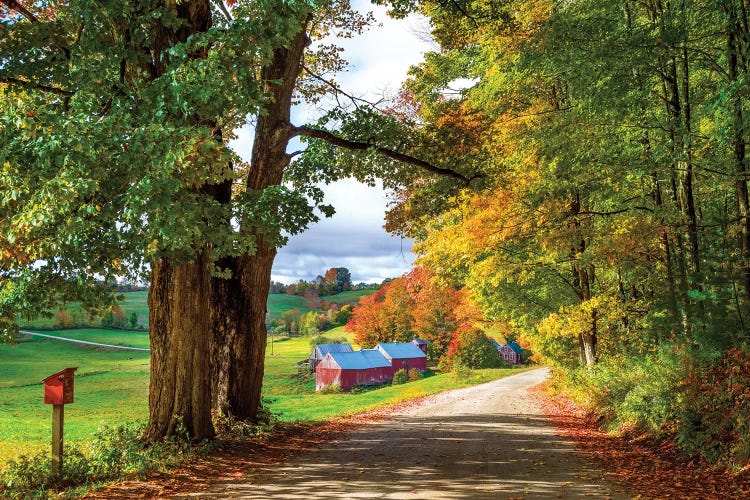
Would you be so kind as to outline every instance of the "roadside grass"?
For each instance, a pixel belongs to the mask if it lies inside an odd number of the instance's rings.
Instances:
[[[360,393],[320,394],[313,393],[305,394],[280,394],[269,397],[271,410],[283,421],[298,421],[319,422],[376,408],[445,391],[483,383],[526,371],[530,368],[508,368],[504,369],[493,369],[473,370],[468,378],[457,379],[452,373],[441,373],[428,376],[423,379],[396,386],[386,386]],[[314,377],[310,376],[310,383],[302,386],[314,392]]]
[[[149,352],[101,348],[47,339],[33,338],[21,340],[13,344],[0,344],[0,466],[9,459],[49,449],[52,407],[43,403],[43,391],[41,379],[65,367],[78,367],[75,382],[75,402],[65,408],[65,440],[72,443],[90,439],[91,435],[101,424],[114,425],[130,421],[142,421],[147,418]],[[106,331],[89,335],[84,331],[68,330],[59,334],[83,340],[97,339],[104,340]],[[126,332],[127,335],[146,335]]]

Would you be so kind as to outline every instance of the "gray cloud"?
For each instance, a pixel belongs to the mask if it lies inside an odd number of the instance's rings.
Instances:
[[[386,197],[381,187],[369,187],[352,180],[344,180],[326,187],[326,198],[338,211],[331,219],[325,219],[314,225],[302,234],[291,237],[287,245],[279,250],[273,269],[274,280],[289,283],[303,279],[308,281],[332,267],[346,267],[351,271],[353,282],[379,282],[386,278],[400,276],[410,269],[414,256],[411,252],[412,241],[392,236],[383,229]]]

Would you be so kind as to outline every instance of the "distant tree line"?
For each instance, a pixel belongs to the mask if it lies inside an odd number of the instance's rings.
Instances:
[[[277,335],[310,335],[314,336],[329,329],[344,325],[351,319],[353,311],[353,306],[346,304],[342,306],[337,304],[326,301],[320,301],[319,307],[323,310],[312,310],[307,312],[303,312],[298,309],[292,309],[284,312],[279,318],[271,320],[269,324],[269,331]]]
[[[381,284],[374,283],[363,283],[353,284],[351,280],[351,273],[346,267],[334,267],[328,269],[322,276],[318,275],[315,279],[310,282],[303,280],[288,285],[280,282],[271,281],[270,290],[270,294],[283,294],[301,296],[308,298],[315,297],[334,295],[344,291],[354,290],[379,289]]]
[[[113,290],[117,292],[127,292],[148,291],[149,287],[148,283],[143,284],[143,283],[139,284],[135,283],[123,282],[121,283],[117,283],[113,285]]]
[[[113,305],[100,314],[82,312],[79,308],[60,308],[55,315],[55,319],[53,328],[58,329],[68,329],[88,327],[99,327],[107,329],[120,329],[145,330],[146,328],[141,322],[137,313],[133,310],[128,316],[118,305]]]

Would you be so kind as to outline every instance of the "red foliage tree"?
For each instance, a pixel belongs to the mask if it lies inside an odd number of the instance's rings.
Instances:
[[[389,341],[383,318],[382,309],[382,303],[388,286],[385,286],[375,293],[361,298],[350,319],[345,326],[345,330],[355,334],[355,341],[364,348],[370,348],[379,342],[384,342]]]
[[[72,325],[72,321],[66,309],[61,309],[56,313],[55,320],[55,326],[61,328],[68,328]]]
[[[429,342],[428,352],[432,358],[438,358],[444,355],[451,340],[457,332],[468,329],[481,318],[479,311],[471,302],[464,291],[447,286],[437,284],[431,272],[424,268],[416,268],[409,273],[385,285],[375,294],[361,299],[345,329],[354,333],[356,341],[364,347],[371,347],[380,342],[407,342],[417,336]]]

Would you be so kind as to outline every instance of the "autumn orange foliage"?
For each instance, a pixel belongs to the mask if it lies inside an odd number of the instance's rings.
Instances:
[[[694,453],[699,453],[710,461],[723,459],[738,467],[750,468],[750,352],[738,349],[731,349],[721,358],[706,368],[691,367],[684,382],[685,404],[686,408],[681,427],[681,444]]]
[[[418,267],[402,277],[394,280],[372,295],[362,298],[346,326],[346,330],[355,333],[355,341],[364,347],[372,347],[379,342],[409,342],[415,337],[423,338],[429,342],[429,355],[434,358],[440,358],[446,351],[451,341],[457,332],[469,329],[481,319],[481,314],[468,296],[466,290],[438,284],[433,275],[427,268]]]

